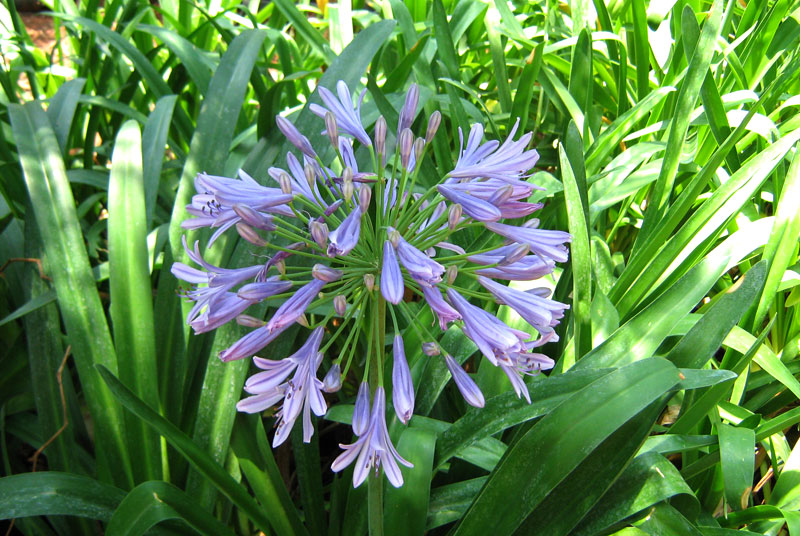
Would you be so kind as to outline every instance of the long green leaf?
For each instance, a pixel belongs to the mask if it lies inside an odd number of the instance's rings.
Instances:
[[[114,371],[117,367],[116,356],[103,310],[89,264],[75,209],[75,205],[58,144],[48,119],[37,102],[24,105],[9,105],[9,114],[38,228],[42,237],[47,262],[46,271],[53,279],[63,320],[70,340],[78,372],[95,427],[96,450],[102,478],[108,478],[120,486],[130,486],[132,482],[131,464],[128,456],[121,411],[94,368],[94,364],[101,364]]]

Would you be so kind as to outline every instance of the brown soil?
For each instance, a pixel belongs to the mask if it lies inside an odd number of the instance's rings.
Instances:
[[[52,16],[30,13],[20,13],[20,16],[29,35],[37,48],[49,55],[55,44],[55,34]],[[62,27],[62,38],[65,34]]]

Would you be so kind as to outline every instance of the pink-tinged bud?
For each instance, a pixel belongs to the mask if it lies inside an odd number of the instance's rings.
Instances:
[[[386,152],[385,145],[387,130],[387,124],[385,118],[381,115],[377,120],[375,124],[374,137],[374,144],[376,151],[379,155],[385,155]]]
[[[300,317],[296,320],[297,324],[298,324],[306,328],[310,328],[310,325],[305,314],[306,313],[304,313],[300,315]]]
[[[292,186],[290,177],[286,173],[282,173],[279,178],[279,183],[281,190],[284,194],[292,194]]]
[[[309,223],[309,227],[310,233],[316,244],[324,251],[327,249],[327,243],[329,231],[327,225],[317,220],[311,220]]]
[[[371,198],[371,188],[363,183],[359,188],[358,194],[359,196],[359,203],[362,213],[366,214],[368,210],[370,204]]]
[[[396,414],[403,424],[407,424],[413,414],[415,396],[412,378],[405,354],[403,340],[400,335],[395,335],[393,343],[393,360],[392,381],[393,389],[392,398]]]
[[[521,226],[522,228],[535,229],[539,228],[540,220],[537,218],[532,218],[524,222]]]
[[[438,345],[434,342],[427,342],[422,344],[422,349],[426,356],[435,356],[440,355],[440,350]]]
[[[313,190],[315,186],[316,180],[316,171],[314,167],[310,163],[306,162],[303,169],[305,178],[309,187]]]
[[[364,275],[364,280],[365,288],[366,288],[368,292],[372,292],[374,290],[375,284],[375,275],[370,273]]]
[[[241,314],[236,317],[236,322],[240,325],[245,327],[258,328],[263,326],[267,323],[262,320],[249,315]]]
[[[456,265],[451,265],[447,267],[445,274],[446,274],[445,279],[448,285],[452,285],[456,278],[458,274],[458,269]]]
[[[253,228],[246,224],[242,222],[238,222],[235,227],[239,235],[244,239],[250,243],[256,246],[263,247],[269,243],[261,237]]]
[[[389,240],[396,249],[398,247],[401,236],[399,232],[395,229],[391,229],[388,235],[389,239]]]
[[[278,127],[290,143],[310,158],[315,158],[316,154],[307,137],[301,134],[295,126],[288,120],[280,116],[276,116],[276,123]]]
[[[455,230],[456,227],[460,221],[462,216],[462,206],[457,203],[450,205],[448,213],[448,226],[451,230]]]
[[[330,111],[326,112],[324,120],[325,120],[326,132],[331,142],[334,147],[338,147],[339,136],[338,135],[338,130],[335,118],[333,114]]]
[[[475,407],[482,408],[485,404],[485,400],[483,395],[476,383],[450,355],[446,354],[445,357],[447,367],[450,372],[457,387],[467,403]]]
[[[499,266],[504,266],[515,263],[520,260],[527,255],[530,250],[530,245],[526,243],[524,244],[520,244],[512,251],[499,261]]]
[[[367,382],[362,382],[360,385],[355,404],[352,420],[352,427],[354,432],[358,437],[364,434],[368,427],[370,410],[369,395],[369,387]]]
[[[407,168],[413,148],[414,138],[413,134],[410,129],[406,128],[400,134],[398,142],[398,150],[400,155],[402,167]]]
[[[274,263],[276,270],[283,276],[287,275],[286,274],[286,268],[285,261],[281,259],[281,260],[278,261]]]
[[[431,142],[439,127],[441,123],[442,117],[441,113],[438,110],[433,112],[429,118],[428,124],[427,126],[425,139],[427,143]]]
[[[321,264],[315,264],[312,269],[312,276],[317,279],[324,282],[328,283],[336,281],[342,277],[343,273],[340,271]]]
[[[354,194],[354,190],[353,175],[352,170],[349,166],[344,169],[342,176],[343,185],[342,189],[344,198],[349,202],[352,201]]]
[[[425,140],[422,138],[417,138],[414,143],[413,148],[416,162],[419,163],[423,153],[425,146]]]
[[[323,385],[322,390],[328,393],[332,393],[340,391],[342,384],[340,364],[334,364],[329,370],[323,379]]]
[[[235,213],[241,218],[243,222],[252,227],[267,231],[271,231],[276,229],[273,216],[264,214],[254,209],[247,205],[237,203],[232,206]]]
[[[347,305],[346,299],[344,295],[336,295],[333,301],[334,309],[337,314],[338,315],[343,317],[346,313]]]

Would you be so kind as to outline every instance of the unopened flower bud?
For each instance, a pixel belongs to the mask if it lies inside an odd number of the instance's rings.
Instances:
[[[339,199],[334,202],[328,206],[328,208],[324,211],[324,215],[326,216],[330,216],[331,215],[342,205],[343,201],[342,199]]]
[[[314,167],[310,163],[306,162],[304,166],[304,174],[307,182],[309,186],[313,191],[315,185],[316,179],[316,171]]]
[[[281,190],[284,194],[292,194],[292,186],[290,177],[286,173],[282,173],[279,178],[279,183]]]
[[[262,320],[249,315],[241,314],[236,317],[236,322],[240,325],[246,327],[258,328],[263,326],[267,323]]]
[[[309,227],[310,233],[315,242],[321,249],[326,250],[329,231],[327,225],[315,219],[314,219],[309,222]]]
[[[456,265],[451,265],[447,267],[445,274],[446,274],[446,280],[448,285],[452,285],[456,278],[458,274],[458,269]]]
[[[331,111],[326,112],[324,120],[325,120],[326,132],[331,142],[334,147],[338,147],[338,143],[339,139],[337,126],[335,118]]]
[[[535,229],[539,227],[540,221],[538,218],[531,218],[522,224],[521,227],[526,228]]]
[[[502,204],[508,200],[513,194],[513,186],[509,185],[504,186],[499,188],[489,197],[488,202],[498,206]]]
[[[385,155],[386,151],[385,146],[387,130],[387,124],[385,118],[381,115],[377,120],[375,124],[374,137],[374,144],[376,151],[379,155]]]
[[[413,122],[415,116],[419,98],[419,89],[416,84],[412,84],[407,93],[405,101],[399,115],[398,124],[398,136],[405,129],[410,127]]]
[[[370,409],[369,398],[369,387],[367,382],[361,382],[353,410],[352,425],[353,432],[358,436],[360,436],[367,431],[369,420]]]
[[[303,313],[297,318],[296,323],[306,328],[310,328],[310,325],[305,314],[306,313]]]
[[[449,206],[448,217],[448,225],[451,230],[454,230],[460,221],[462,216],[462,208],[460,204],[453,204]]]
[[[241,218],[243,222],[252,227],[267,231],[271,231],[276,229],[273,216],[264,214],[247,205],[237,203],[232,206],[235,213]]]
[[[365,286],[368,292],[372,292],[374,290],[375,284],[375,275],[370,273],[366,274],[363,276]]]
[[[341,278],[343,274],[342,272],[333,268],[320,264],[315,264],[312,269],[312,276],[317,279],[324,282],[329,283],[337,280]]]
[[[359,198],[359,203],[361,211],[366,214],[368,210],[371,199],[371,188],[363,183],[359,188],[358,194]]]
[[[274,265],[277,270],[280,274],[285,276],[286,272],[285,260],[281,259],[274,263]]]
[[[398,148],[403,168],[407,168],[413,148],[414,139],[413,134],[410,129],[404,129],[401,133],[398,142]]]
[[[425,140],[421,138],[417,138],[414,143],[413,150],[414,150],[415,160],[418,166],[423,153],[425,146]]]
[[[388,235],[389,239],[394,247],[397,248],[399,244],[399,241],[401,237],[400,233],[395,229],[391,229]]]
[[[329,370],[323,379],[323,385],[322,390],[328,393],[333,393],[339,391],[342,385],[340,364],[334,364]]]
[[[354,191],[353,175],[352,170],[349,166],[344,169],[342,174],[343,188],[343,194],[345,199],[349,202],[353,199]]]
[[[433,112],[429,118],[428,124],[427,126],[425,139],[427,143],[431,142],[439,127],[441,123],[442,117],[441,113],[438,110]]]
[[[440,354],[439,345],[434,342],[427,342],[422,344],[422,349],[426,356],[436,356]]]
[[[236,229],[239,235],[244,239],[250,243],[257,246],[262,247],[266,246],[269,243],[261,237],[253,228],[246,224],[242,222],[238,222],[236,225]]]
[[[526,243],[524,244],[520,244],[511,252],[502,259],[497,263],[502,266],[515,263],[521,259],[526,256],[530,249],[530,245]]]
[[[346,299],[344,295],[338,295],[334,297],[333,302],[335,312],[340,316],[344,316],[346,312],[347,304]]]
[[[295,126],[288,120],[280,116],[276,116],[276,124],[288,141],[307,156],[311,158],[315,158],[316,154],[307,137],[301,134]]]

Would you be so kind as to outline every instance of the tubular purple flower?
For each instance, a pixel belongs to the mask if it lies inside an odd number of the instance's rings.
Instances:
[[[323,379],[323,391],[330,393],[338,392],[341,388],[342,384],[340,364],[336,363],[331,367]]]
[[[251,305],[257,301],[239,298],[236,293],[226,292],[215,300],[213,307],[209,307],[207,311],[202,315],[189,323],[196,334],[207,332],[217,328],[235,318]]]
[[[398,334],[394,336],[393,347],[392,394],[393,406],[398,417],[403,424],[407,424],[413,414],[414,406],[414,388],[410,370],[406,359],[403,340],[402,336]]]
[[[478,279],[481,285],[494,295],[500,303],[510,306],[527,322],[542,334],[552,332],[553,328],[563,316],[563,311],[569,307],[565,304],[541,297],[533,293],[521,291],[497,283],[483,276],[479,276]]]
[[[511,328],[491,314],[471,304],[465,299],[453,288],[447,288],[447,295],[450,302],[461,315],[464,322],[463,331],[478,347],[484,355],[493,365],[497,366],[499,361],[507,361],[507,354],[524,351],[523,342],[531,338],[528,333]]]
[[[532,133],[524,134],[518,141],[512,141],[519,124],[518,118],[505,141],[500,147],[495,140],[479,146],[483,133],[482,127],[476,129],[477,125],[473,125],[469,138],[467,147],[462,153],[454,170],[448,174],[453,178],[474,178],[481,177],[505,180],[516,180],[525,172],[531,169],[538,160],[539,156],[535,149],[525,150],[531,139]]]
[[[502,217],[501,211],[493,204],[471,195],[462,193],[445,185],[439,185],[437,188],[440,194],[451,202],[461,205],[463,212],[477,221],[486,222],[494,222],[498,220]]]
[[[557,262],[566,262],[568,259],[568,251],[564,244],[570,242],[572,238],[570,234],[562,231],[527,228],[498,223],[487,223],[486,227],[490,230],[500,235],[519,243],[524,243],[530,246],[531,251],[547,259],[551,259]]]
[[[457,387],[467,403],[475,407],[480,408],[484,407],[485,401],[483,394],[475,382],[449,354],[445,354],[445,360],[447,367],[450,372]]]
[[[355,206],[351,213],[345,219],[338,228],[331,232],[328,237],[330,242],[327,249],[327,256],[331,257],[347,255],[357,244],[359,239],[360,233],[361,218],[362,214],[359,206]]]
[[[319,194],[319,190],[316,184],[316,172],[313,172],[311,176],[313,180],[309,182],[306,176],[305,166],[301,164],[297,158],[291,153],[287,153],[286,160],[290,173],[287,174],[283,169],[275,167],[269,168],[268,173],[272,179],[276,181],[280,184],[282,176],[284,181],[288,178],[291,189],[294,194],[301,195],[311,202],[325,207],[327,205]]]
[[[345,133],[352,136],[365,146],[371,146],[371,141],[363,126],[360,115],[360,109],[366,90],[361,95],[354,110],[351,93],[345,82],[340,80],[337,84],[338,99],[326,88],[319,86],[318,91],[321,98],[327,109],[317,104],[311,104],[310,111],[323,119],[329,110],[333,115],[340,130]]]
[[[270,331],[282,329],[293,323],[304,313],[306,309],[319,293],[326,282],[316,279],[311,279],[313,280],[296,291],[287,301],[283,303],[273,315],[265,327]]]
[[[277,115],[275,119],[278,127],[290,143],[307,156],[313,159],[317,156],[312,146],[307,137],[300,133],[293,123],[279,115]]]
[[[315,264],[312,269],[312,276],[317,279],[323,281],[327,283],[331,282],[336,281],[342,277],[343,273],[341,270],[334,269],[324,265],[320,264]]]
[[[446,331],[448,323],[461,319],[461,314],[448,304],[443,298],[440,291],[437,287],[429,287],[421,286],[424,296],[428,305],[438,317],[439,324],[442,331]]]
[[[228,348],[220,352],[219,358],[224,362],[240,359],[251,356],[266,346],[280,335],[288,326],[288,323],[287,325],[274,330],[270,330],[267,325],[256,329],[241,338]]]
[[[423,287],[435,285],[442,280],[441,275],[444,273],[445,269],[441,264],[431,259],[421,251],[408,243],[405,239],[400,235],[397,246],[397,253],[400,261],[412,277]]]
[[[419,97],[419,89],[417,85],[412,83],[406,95],[405,101],[399,115],[397,131],[397,136],[399,140],[402,131],[410,127],[414,120],[416,113]]]
[[[395,254],[394,248],[389,240],[385,240],[383,247],[383,257],[380,287],[382,296],[390,303],[397,304],[403,299],[404,289],[404,283],[400,267]]]
[[[238,290],[237,294],[239,298],[256,302],[264,300],[274,295],[282,293],[290,289],[294,284],[290,281],[286,281],[278,280],[277,277],[270,277],[267,281],[251,283],[243,286]]]
[[[382,466],[390,483],[395,487],[400,487],[403,483],[402,474],[397,464],[398,462],[408,467],[414,467],[411,463],[402,458],[391,443],[385,421],[385,390],[380,386],[376,389],[367,429],[353,444],[347,445],[339,444],[345,451],[336,458],[331,467],[334,472],[339,472],[355,461],[355,467],[353,475],[353,487],[358,487],[368,476],[370,469],[378,471]]]
[[[361,382],[357,395],[352,420],[352,427],[355,435],[360,436],[366,431],[369,423],[370,408],[369,395],[369,387],[367,382]]]

